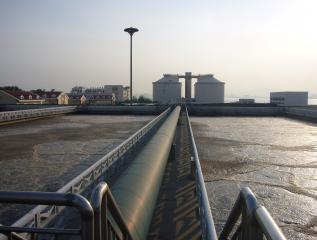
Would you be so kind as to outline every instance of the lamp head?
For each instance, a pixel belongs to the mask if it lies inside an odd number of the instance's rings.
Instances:
[[[132,36],[134,33],[140,31],[136,28],[130,27],[123,30],[126,32],[127,32]]]

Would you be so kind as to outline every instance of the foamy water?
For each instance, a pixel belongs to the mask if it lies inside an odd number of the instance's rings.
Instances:
[[[206,117],[199,118],[193,117],[191,119],[201,161],[213,215],[217,224],[217,230],[220,231],[228,215],[240,188],[244,186],[249,186],[259,199],[268,209],[281,227],[283,231],[289,239],[317,239],[317,125],[281,118],[270,118]]]
[[[102,157],[143,126],[154,117],[152,116],[118,116],[96,115],[67,115],[4,126],[0,126],[0,162],[1,166],[0,171],[0,186],[1,190],[39,191],[56,191]],[[28,210],[24,208],[18,211],[14,209],[1,207],[0,210],[0,224],[9,223],[21,216]]]

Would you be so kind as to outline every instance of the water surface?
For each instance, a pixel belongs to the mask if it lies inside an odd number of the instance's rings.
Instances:
[[[64,115],[55,117],[36,120],[4,126],[0,126],[0,190],[7,190],[32,191],[50,191],[55,192],[102,157],[143,126],[154,117],[152,116],[134,116],[84,115]],[[8,223],[26,213],[20,209],[6,208],[1,207],[0,210],[0,223]]]
[[[317,239],[317,125],[283,118],[221,117],[193,117],[191,119],[205,180],[213,215],[217,224],[217,231],[219,232],[227,217],[240,188],[246,186],[250,187],[261,203],[265,205],[281,227],[286,236],[290,239]]]

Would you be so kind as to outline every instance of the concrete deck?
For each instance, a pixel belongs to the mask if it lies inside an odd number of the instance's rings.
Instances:
[[[176,160],[169,160],[168,164],[167,164],[155,210],[152,220],[148,237],[148,239],[200,239],[201,235],[200,222],[198,212],[198,200],[196,196],[195,185],[195,181],[191,178],[190,169],[190,146],[184,118],[183,123],[177,127],[176,140]]]

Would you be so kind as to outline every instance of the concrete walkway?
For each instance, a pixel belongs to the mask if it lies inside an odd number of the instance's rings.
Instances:
[[[182,119],[181,124],[177,127],[176,140],[176,159],[168,162],[163,179],[162,185],[160,191],[150,228],[148,239],[201,239],[201,233],[198,209],[198,201],[195,190],[195,183],[190,174],[190,147],[187,129],[185,123],[185,116],[182,111]]]

